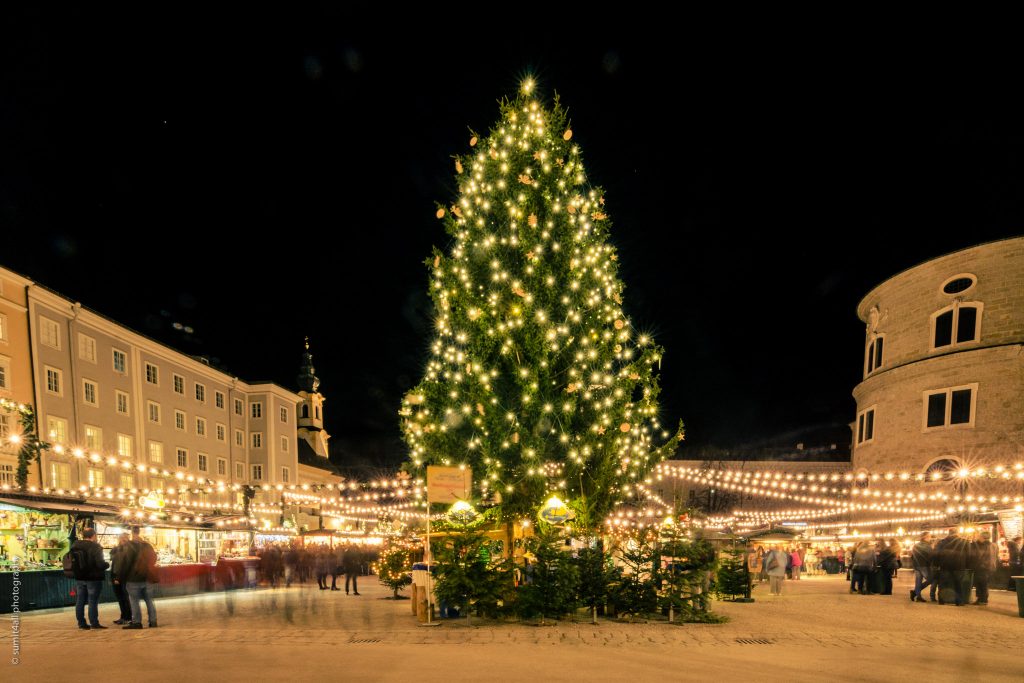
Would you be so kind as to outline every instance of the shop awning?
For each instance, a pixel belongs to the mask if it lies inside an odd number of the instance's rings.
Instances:
[[[118,509],[112,506],[104,506],[81,501],[62,499],[57,500],[48,498],[33,496],[27,496],[23,498],[0,497],[0,503],[27,509],[54,514],[65,513],[80,513],[114,515],[118,515]]]

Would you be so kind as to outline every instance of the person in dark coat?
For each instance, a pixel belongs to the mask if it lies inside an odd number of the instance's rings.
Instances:
[[[126,586],[127,581],[126,577],[127,573],[126,556],[129,550],[129,533],[120,533],[118,545],[113,548],[110,553],[111,561],[111,570],[114,592],[120,608],[120,618],[112,623],[119,625],[129,624],[132,620],[130,603]]]
[[[931,532],[924,532],[917,543],[913,547],[911,555],[914,567],[915,587],[910,592],[911,601],[926,602],[922,595],[923,590],[928,587],[934,585],[934,576],[932,572],[932,558],[933,552],[931,544]]]
[[[132,536],[126,556],[126,583],[132,614],[132,621],[122,629],[143,629],[140,601],[144,600],[146,604],[149,627],[154,628],[158,627],[157,616],[152,586],[158,582],[156,567],[157,557],[152,545],[142,539],[139,527],[132,527]]]
[[[969,596],[964,594],[964,575],[967,570],[967,566],[969,543],[954,531],[945,538],[939,541],[935,548],[939,569],[940,585],[951,586],[955,589],[955,605],[960,606],[965,604]],[[940,596],[939,603],[944,604],[940,589]]]
[[[1009,571],[1008,590],[1012,591],[1016,591],[1015,580],[1011,577],[1024,575],[1024,562],[1022,562],[1023,553],[1022,552],[1022,537],[1018,535],[1006,543],[1009,556],[1009,562],[1008,567]]]
[[[970,555],[971,567],[974,573],[973,579],[976,595],[976,601],[972,604],[981,605],[988,605],[989,583],[998,563],[997,547],[991,541],[990,532],[981,532],[980,539],[972,543],[972,551]]]
[[[352,594],[358,596],[357,578],[361,570],[362,559],[362,555],[357,547],[353,545],[350,545],[345,548],[342,558],[342,564],[345,575],[345,589],[348,595],[351,581]]]
[[[896,571],[898,558],[891,545],[892,544],[880,543],[877,547],[877,559],[879,567],[878,575],[879,585],[879,593],[883,595],[892,595],[893,587],[893,572]]]
[[[108,563],[104,560],[102,548],[95,540],[95,529],[86,527],[83,531],[83,538],[74,542],[69,551],[76,559],[74,567],[74,577],[76,581],[76,600],[75,613],[79,628],[84,630],[108,628],[99,624],[98,609],[98,602],[102,588]],[[88,624],[85,619],[85,606],[88,602]]]

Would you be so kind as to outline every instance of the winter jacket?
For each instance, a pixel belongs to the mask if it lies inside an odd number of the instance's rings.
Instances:
[[[976,571],[994,571],[998,563],[997,547],[989,541],[975,541],[972,545],[972,550],[970,560],[970,568]]]
[[[925,541],[919,541],[914,546],[912,550],[912,557],[914,568],[920,570],[928,570],[932,565],[933,551],[931,545]]]
[[[852,568],[858,571],[865,572],[874,571],[877,559],[874,548],[868,546],[857,549],[854,553],[852,563]]]
[[[966,569],[968,564],[968,554],[970,544],[964,539],[957,536],[949,536],[939,541],[935,549],[938,559],[938,566],[945,571],[958,571]]]
[[[356,574],[360,571],[362,562],[361,553],[355,549],[349,549],[344,551],[342,559],[342,566],[346,574]]]
[[[127,570],[126,563],[126,557],[129,551],[128,543],[123,545],[119,544],[110,551],[111,563],[111,570],[112,578],[124,582],[124,576]]]
[[[81,552],[86,559],[76,572],[75,579],[81,581],[101,581],[105,579],[105,571],[109,564],[103,558],[102,548],[97,542],[83,539],[75,541],[68,552]]]
[[[157,555],[152,545],[145,541],[131,541],[128,545],[123,560],[125,564],[125,575],[123,581],[137,583],[141,582],[158,583],[158,576],[156,570]]]
[[[1009,567],[1012,573],[1021,571],[1022,559],[1022,555],[1020,547],[1015,543],[1011,541],[1007,543],[1007,545],[1009,556]]]

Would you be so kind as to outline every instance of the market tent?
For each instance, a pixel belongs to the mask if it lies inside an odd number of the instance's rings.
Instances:
[[[79,513],[117,515],[119,511],[116,507],[112,506],[99,505],[82,501],[63,499],[56,499],[40,496],[27,496],[23,497],[0,497],[0,503],[24,509],[35,510],[52,514],[71,513]]]

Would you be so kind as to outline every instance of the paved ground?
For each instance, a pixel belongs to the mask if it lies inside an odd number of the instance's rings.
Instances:
[[[725,625],[619,624],[560,623],[548,627],[514,624],[447,622],[436,628],[419,627],[412,616],[409,601],[391,602],[373,579],[364,580],[360,597],[322,591],[307,586],[159,600],[160,629],[77,631],[72,608],[24,613],[21,624],[20,664],[11,666],[12,636],[7,618],[0,633],[0,681],[39,681],[71,676],[85,680],[96,678],[190,681],[342,680],[347,683],[386,681],[521,681],[533,678],[599,681],[814,681],[1003,681],[1024,682],[1024,619],[1017,618],[1015,595],[995,590],[988,607],[957,607],[910,603],[907,581],[897,581],[897,596],[849,596],[846,583],[835,577],[814,577],[786,583],[784,596],[774,598],[759,586],[754,604],[715,603],[715,610],[733,618]],[[116,607],[100,606],[104,624],[116,617]]]

